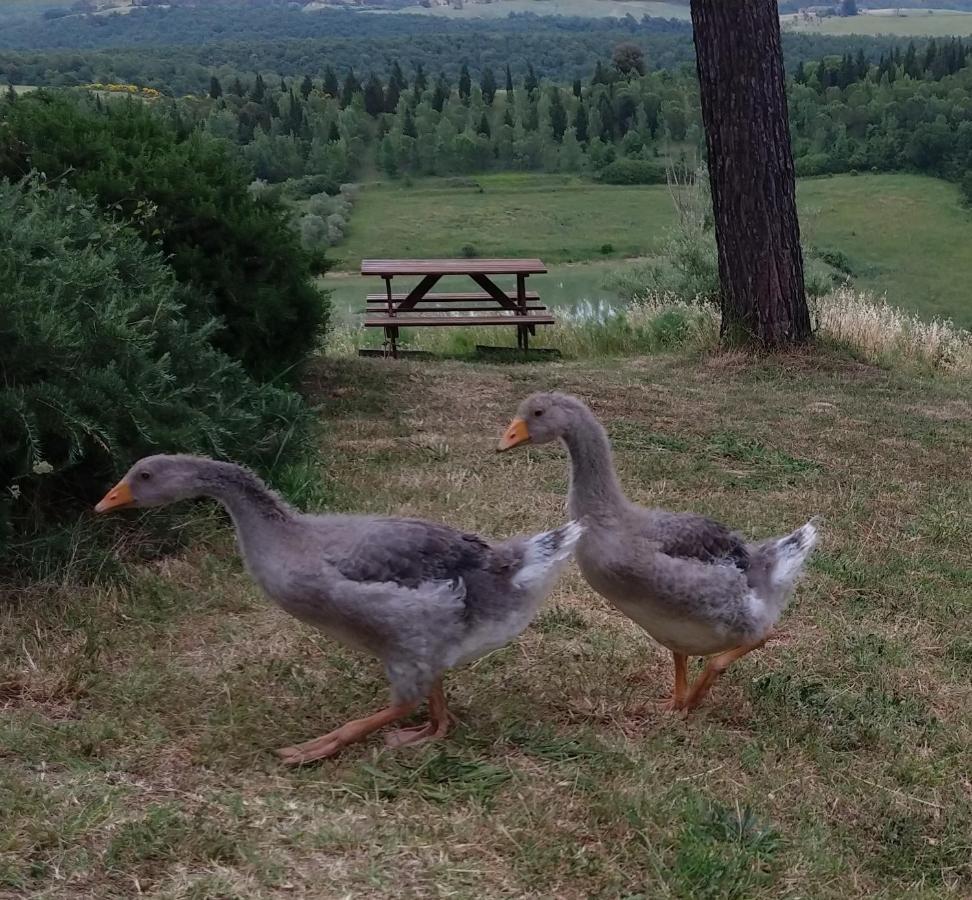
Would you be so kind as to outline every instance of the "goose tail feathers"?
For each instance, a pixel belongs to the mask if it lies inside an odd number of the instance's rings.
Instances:
[[[576,521],[572,521],[560,527],[528,538],[524,542],[522,562],[513,579],[513,586],[521,590],[529,590],[547,584],[560,570],[569,558],[584,531],[583,525]]]

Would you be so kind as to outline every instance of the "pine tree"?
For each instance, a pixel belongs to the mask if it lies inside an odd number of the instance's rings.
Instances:
[[[300,88],[300,92],[305,102],[308,98],[313,90],[313,83],[309,75],[305,75]]]
[[[582,83],[580,78],[574,78],[572,86],[572,90],[574,97],[578,98],[582,98]]]
[[[290,89],[283,77],[281,77],[279,89],[280,93],[285,93]]]
[[[613,143],[615,135],[615,114],[613,105],[607,95],[602,93],[598,102],[598,111],[601,122],[601,132],[600,137],[605,143],[609,144]]]
[[[574,124],[574,128],[577,140],[582,144],[586,144],[589,139],[589,125],[586,107],[583,103],[579,104],[575,115]]]
[[[336,122],[332,120],[330,124],[327,141],[330,143],[337,142],[341,140],[340,132]]]
[[[403,91],[407,89],[408,84],[400,65],[396,58],[391,63],[389,79],[389,86],[394,85],[396,89],[396,94],[400,96]]]
[[[865,80],[870,70],[869,64],[864,54],[863,49],[859,49],[855,62],[855,73],[858,80]]]
[[[513,128],[514,126],[514,121],[512,113],[510,106],[507,106],[504,113],[504,117],[503,121],[504,125]]]
[[[238,76],[234,80],[230,90],[235,95],[239,97],[243,96],[245,92],[244,86]]]
[[[16,101],[17,95],[13,83],[8,81],[7,88],[7,100],[12,103]]]
[[[384,110],[389,113],[395,113],[399,104],[401,87],[395,78],[389,81],[385,94],[384,101]]]
[[[554,87],[551,92],[551,101],[549,110],[551,129],[554,139],[557,143],[561,143],[568,124],[567,113],[561,99],[559,87]]]
[[[407,136],[413,138],[417,138],[417,132],[412,112],[410,107],[406,106],[404,112],[402,127],[402,133]]]
[[[335,71],[331,66],[327,66],[324,73],[323,82],[323,91],[326,95],[337,98],[340,89]]]
[[[804,61],[800,59],[793,77],[794,82],[800,84],[806,84],[806,75]]]
[[[380,144],[378,153],[380,165],[387,176],[393,178],[398,174],[398,155],[395,147],[394,142],[390,136],[386,135],[382,140]]]
[[[917,60],[917,52],[913,41],[910,41],[903,60],[903,70],[906,75],[913,78],[920,78],[921,72]]]
[[[354,95],[362,91],[361,85],[354,74],[353,69],[349,69],[348,73],[343,84],[341,92],[340,105],[342,109],[349,107],[353,101]]]
[[[211,99],[218,100],[223,94],[223,90],[219,79],[214,75],[210,79],[209,95]]]
[[[257,73],[250,96],[251,100],[256,103],[262,103],[266,94],[266,89],[264,81],[261,75]]]
[[[385,100],[383,87],[376,75],[372,72],[370,73],[364,89],[364,98],[365,110],[367,114],[373,117],[377,116],[383,112],[385,108]]]
[[[477,129],[477,133],[487,138],[491,138],[491,130],[487,115],[484,111]]]
[[[444,73],[440,72],[435,85],[431,102],[432,108],[441,113],[446,101],[449,97],[451,93],[451,89]]]
[[[481,89],[484,101],[486,105],[491,106],[494,100],[497,89],[497,85],[493,71],[491,67],[487,66],[483,72],[481,80]]]
[[[505,89],[508,97],[512,97],[514,90],[512,75],[510,65],[507,63],[506,70],[506,80]]]
[[[528,70],[524,82],[524,88],[529,96],[538,90],[539,82],[534,70],[532,63],[528,63]]]
[[[458,94],[463,103],[468,104],[471,94],[471,78],[467,64],[464,62],[461,67],[458,84]]]
[[[414,92],[417,97],[422,95],[427,90],[427,78],[421,63],[417,63],[415,69],[415,75],[413,85]]]

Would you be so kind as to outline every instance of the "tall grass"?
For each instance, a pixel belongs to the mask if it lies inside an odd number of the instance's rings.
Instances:
[[[718,315],[703,305],[682,301],[672,295],[658,294],[626,307],[616,307],[606,303],[583,303],[572,309],[557,310],[555,325],[538,328],[536,337],[531,338],[531,346],[555,349],[567,358],[584,359],[650,353],[687,347],[710,347],[718,344]],[[475,354],[477,345],[516,348],[516,330],[512,327],[506,328],[470,326],[449,328],[401,329],[398,343],[401,350],[419,349],[447,356],[469,356]],[[382,330],[348,326],[333,330],[328,337],[326,351],[335,355],[354,355],[359,348],[380,348],[384,339]]]
[[[704,351],[719,347],[719,311],[701,296],[688,301],[673,293],[648,293],[627,307],[585,303],[571,310],[557,310],[557,325],[539,329],[533,346],[555,349],[567,358],[581,359],[642,354],[681,349]],[[903,367],[943,373],[972,374],[972,333],[954,326],[950,321],[937,319],[927,322],[889,305],[886,300],[842,287],[811,301],[818,337],[838,345],[863,361],[886,367]],[[475,356],[477,345],[516,348],[515,329],[472,326],[465,328],[402,329],[398,343],[402,349],[419,349],[446,356]],[[355,354],[358,348],[381,348],[384,336],[380,330],[346,326],[330,333],[326,351],[338,356]]]
[[[937,318],[926,321],[888,304],[886,298],[878,298],[843,287],[817,299],[812,305],[818,334],[843,346],[865,361],[889,367],[905,366],[947,373],[972,374],[972,332],[956,327],[951,321]]]

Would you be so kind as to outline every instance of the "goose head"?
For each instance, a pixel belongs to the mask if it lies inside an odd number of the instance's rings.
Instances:
[[[95,511],[101,513],[119,509],[155,507],[198,496],[203,492],[200,477],[200,468],[205,461],[196,457],[175,455],[157,455],[144,458],[136,462],[116,486],[110,490],[96,506]]]
[[[532,395],[521,403],[515,416],[501,438],[497,450],[504,451],[525,443],[542,444],[565,438],[574,426],[578,418],[583,415],[585,407],[578,399],[569,395],[553,392],[540,392]]]

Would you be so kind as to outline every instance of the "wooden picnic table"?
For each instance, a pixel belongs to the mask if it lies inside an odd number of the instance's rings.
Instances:
[[[368,294],[365,327],[383,327],[391,356],[398,357],[397,344],[399,329],[403,327],[445,326],[450,327],[476,325],[517,327],[518,347],[526,351],[529,345],[529,335],[534,334],[536,326],[554,324],[556,320],[539,301],[539,294],[525,290],[528,275],[546,273],[546,267],[540,259],[368,259],[361,262],[361,275],[382,278],[385,282],[385,293]],[[432,292],[433,288],[444,276],[467,275],[481,290],[474,292]],[[394,277],[420,277],[419,282],[405,292],[394,292],[392,284]],[[515,291],[504,290],[493,279],[498,275],[516,276]]]

